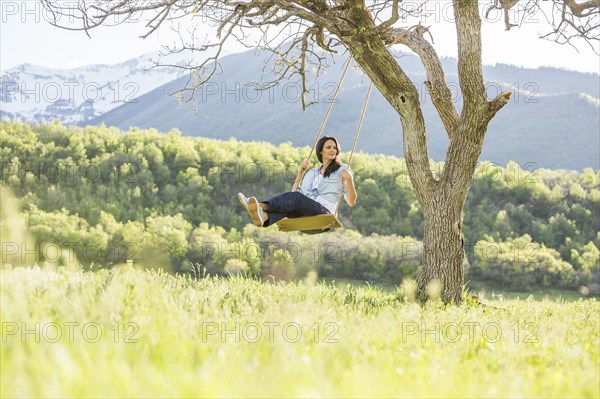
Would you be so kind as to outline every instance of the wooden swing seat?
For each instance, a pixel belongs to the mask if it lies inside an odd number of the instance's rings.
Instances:
[[[323,231],[335,228],[339,228],[343,227],[342,225],[335,215],[331,214],[321,214],[319,215],[298,217],[296,218],[285,218],[278,221],[276,223],[278,227],[279,231],[285,232],[298,231]]]

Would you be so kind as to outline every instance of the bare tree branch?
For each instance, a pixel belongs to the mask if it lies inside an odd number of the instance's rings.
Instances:
[[[391,29],[385,32],[392,37],[385,39],[387,45],[396,44],[403,44],[419,55],[427,74],[426,86],[432,98],[432,101],[441,118],[448,136],[451,138],[456,129],[459,119],[459,115],[452,100],[452,93],[448,87],[440,59],[432,45],[424,39],[423,35],[429,29],[419,25],[412,29],[403,29],[399,28]]]
[[[476,108],[482,106],[485,102],[486,98],[486,94],[483,77],[481,53],[481,21],[478,10],[476,0],[453,0],[454,6],[454,13],[456,24],[458,48],[458,67],[459,83],[463,94],[464,102],[462,116],[469,116],[470,113],[476,112]]]
[[[378,27],[382,29],[385,29],[392,26],[394,24],[399,20],[399,13],[398,8],[399,0],[393,0],[393,2],[391,8],[391,17],[387,20],[381,23]]]
[[[553,41],[559,44],[568,44],[577,49],[575,42],[582,40],[589,45],[595,53],[599,55],[599,48],[594,43],[600,42],[600,0],[587,0],[579,3],[575,0],[552,0],[548,2],[540,0],[527,0],[525,10],[532,13],[539,11],[544,15],[551,28],[547,33],[542,34],[541,38]],[[506,30],[520,25],[509,21],[509,10],[523,2],[515,0],[494,0],[494,4],[489,7],[486,12],[486,18],[492,9],[501,9],[504,13]]]
[[[509,11],[513,6],[517,4],[519,0],[494,0],[494,4],[490,5],[486,11],[485,18],[487,19],[491,11],[495,9],[503,11],[504,15],[504,20],[507,31],[514,27],[518,26],[518,24],[514,24],[510,22]]]

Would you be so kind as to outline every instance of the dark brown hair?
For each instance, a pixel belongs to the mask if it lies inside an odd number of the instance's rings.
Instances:
[[[329,164],[324,173],[324,177],[327,177],[338,170],[341,166],[341,162],[340,158],[341,148],[338,141],[335,137],[329,136],[323,136],[318,140],[316,147],[316,152],[319,162],[323,163],[321,152],[322,152],[324,145],[327,140],[333,140],[335,143],[337,152],[335,160]]]

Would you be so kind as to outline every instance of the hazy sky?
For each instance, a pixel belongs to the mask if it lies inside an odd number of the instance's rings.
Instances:
[[[146,39],[139,38],[145,31],[143,26],[147,16],[138,17],[137,21],[91,31],[91,40],[82,32],[68,31],[53,27],[48,23],[49,17],[37,0],[22,1],[0,0],[0,67],[3,71],[23,63],[30,63],[49,67],[64,68],[97,63],[114,64],[160,49],[160,45],[173,44],[176,36],[167,25]],[[494,11],[489,20],[483,22],[483,58],[485,64],[503,63],[527,67],[550,66],[588,72],[599,72],[599,58],[588,45],[579,44],[579,52],[570,46],[562,46],[536,38],[544,26],[545,17],[540,14],[528,14],[518,7],[513,10],[513,17],[521,20],[521,27],[506,31],[500,14]],[[441,1],[428,4],[429,17],[423,24],[430,25],[438,55],[456,57],[455,31],[452,22],[453,16],[449,1]],[[240,51],[242,47],[230,47],[228,51]],[[411,26],[413,21],[406,21],[406,26]],[[485,3],[481,2],[481,9],[485,10]]]

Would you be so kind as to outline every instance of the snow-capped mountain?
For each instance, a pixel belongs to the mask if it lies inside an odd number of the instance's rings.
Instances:
[[[0,117],[14,118],[21,121],[51,122],[57,119],[66,124],[74,124],[88,121],[121,105],[136,102],[137,98],[181,76],[183,70],[175,67],[164,67],[150,68],[151,62],[159,57],[156,53],[151,53],[114,65],[97,64],[68,69],[55,69],[29,64],[23,64],[8,70],[0,75]]]

